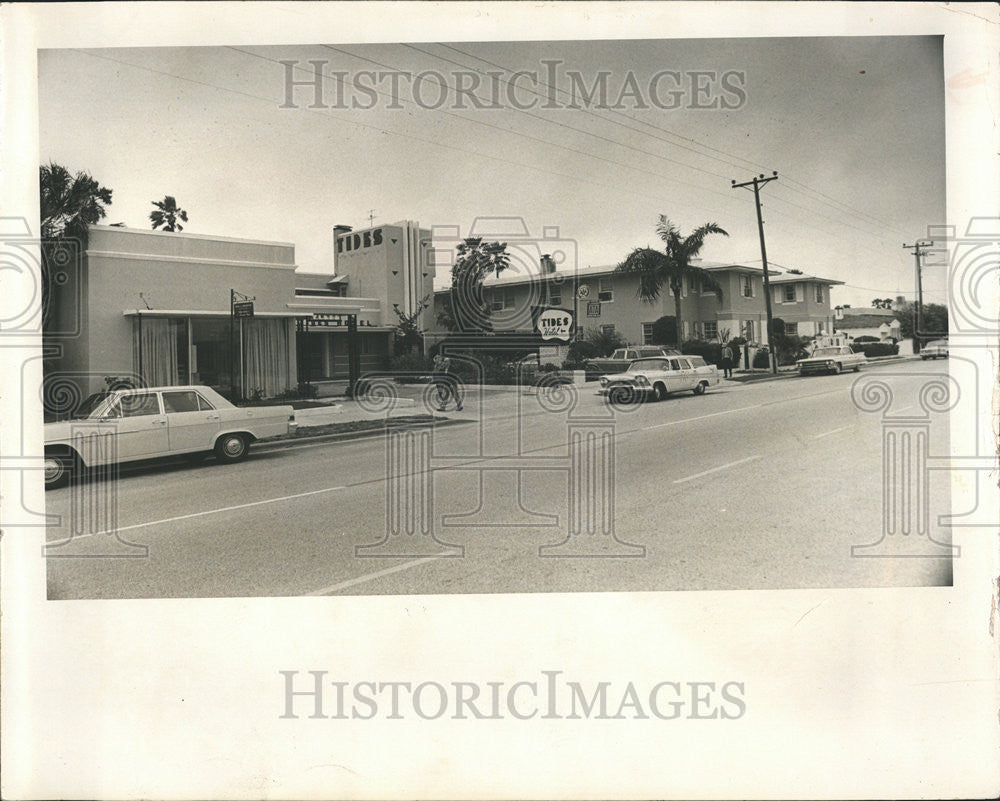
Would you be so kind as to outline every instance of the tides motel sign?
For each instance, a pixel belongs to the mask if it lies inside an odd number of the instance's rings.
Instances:
[[[535,329],[540,335],[543,340],[557,339],[565,342],[569,342],[574,330],[574,316],[572,311],[566,309],[550,307],[536,307],[533,311],[535,319]]]

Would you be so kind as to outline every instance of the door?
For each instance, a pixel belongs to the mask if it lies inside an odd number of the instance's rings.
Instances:
[[[665,375],[665,381],[668,392],[672,393],[682,391],[685,387],[680,360],[672,357],[669,361],[669,371]]]
[[[682,358],[678,360],[680,369],[678,379],[680,391],[691,390],[697,386],[699,378],[690,360]]]
[[[157,392],[137,391],[121,395],[110,409],[109,414],[115,421],[117,429],[117,441],[118,461],[124,461],[154,457],[168,452],[168,437],[166,416],[162,412]]]
[[[161,393],[167,421],[169,449],[174,453],[210,450],[220,429],[220,413],[199,393],[194,390],[166,390]]]

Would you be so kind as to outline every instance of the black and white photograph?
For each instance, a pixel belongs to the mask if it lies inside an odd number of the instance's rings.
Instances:
[[[7,49],[2,264],[4,578],[5,712],[10,722],[51,721],[59,701],[38,694],[59,653],[65,685],[81,688],[51,737],[5,746],[12,797],[110,798],[935,797],[995,791],[998,777],[987,761],[955,773],[996,740],[996,487],[995,401],[997,210],[995,132],[997,9],[973,3],[965,20],[932,5],[892,3],[893,21],[874,7],[775,3],[477,3],[97,4],[93,18],[72,2],[50,11],[7,7],[7,26],[25,36]],[[586,764],[547,752],[577,742]],[[383,739],[399,756],[367,750]]]

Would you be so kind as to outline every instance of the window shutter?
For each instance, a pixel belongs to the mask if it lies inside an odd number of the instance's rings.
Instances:
[[[776,286],[771,288],[772,290],[774,303],[779,304],[783,304],[783,292],[781,286]]]
[[[804,293],[804,285],[798,282],[795,286],[795,296],[797,302],[803,302],[805,298]]]

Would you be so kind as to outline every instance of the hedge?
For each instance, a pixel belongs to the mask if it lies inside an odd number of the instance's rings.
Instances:
[[[873,357],[898,355],[899,349],[898,344],[881,342],[864,342],[860,343],[854,342],[850,345],[854,352],[863,352],[866,357]]]

